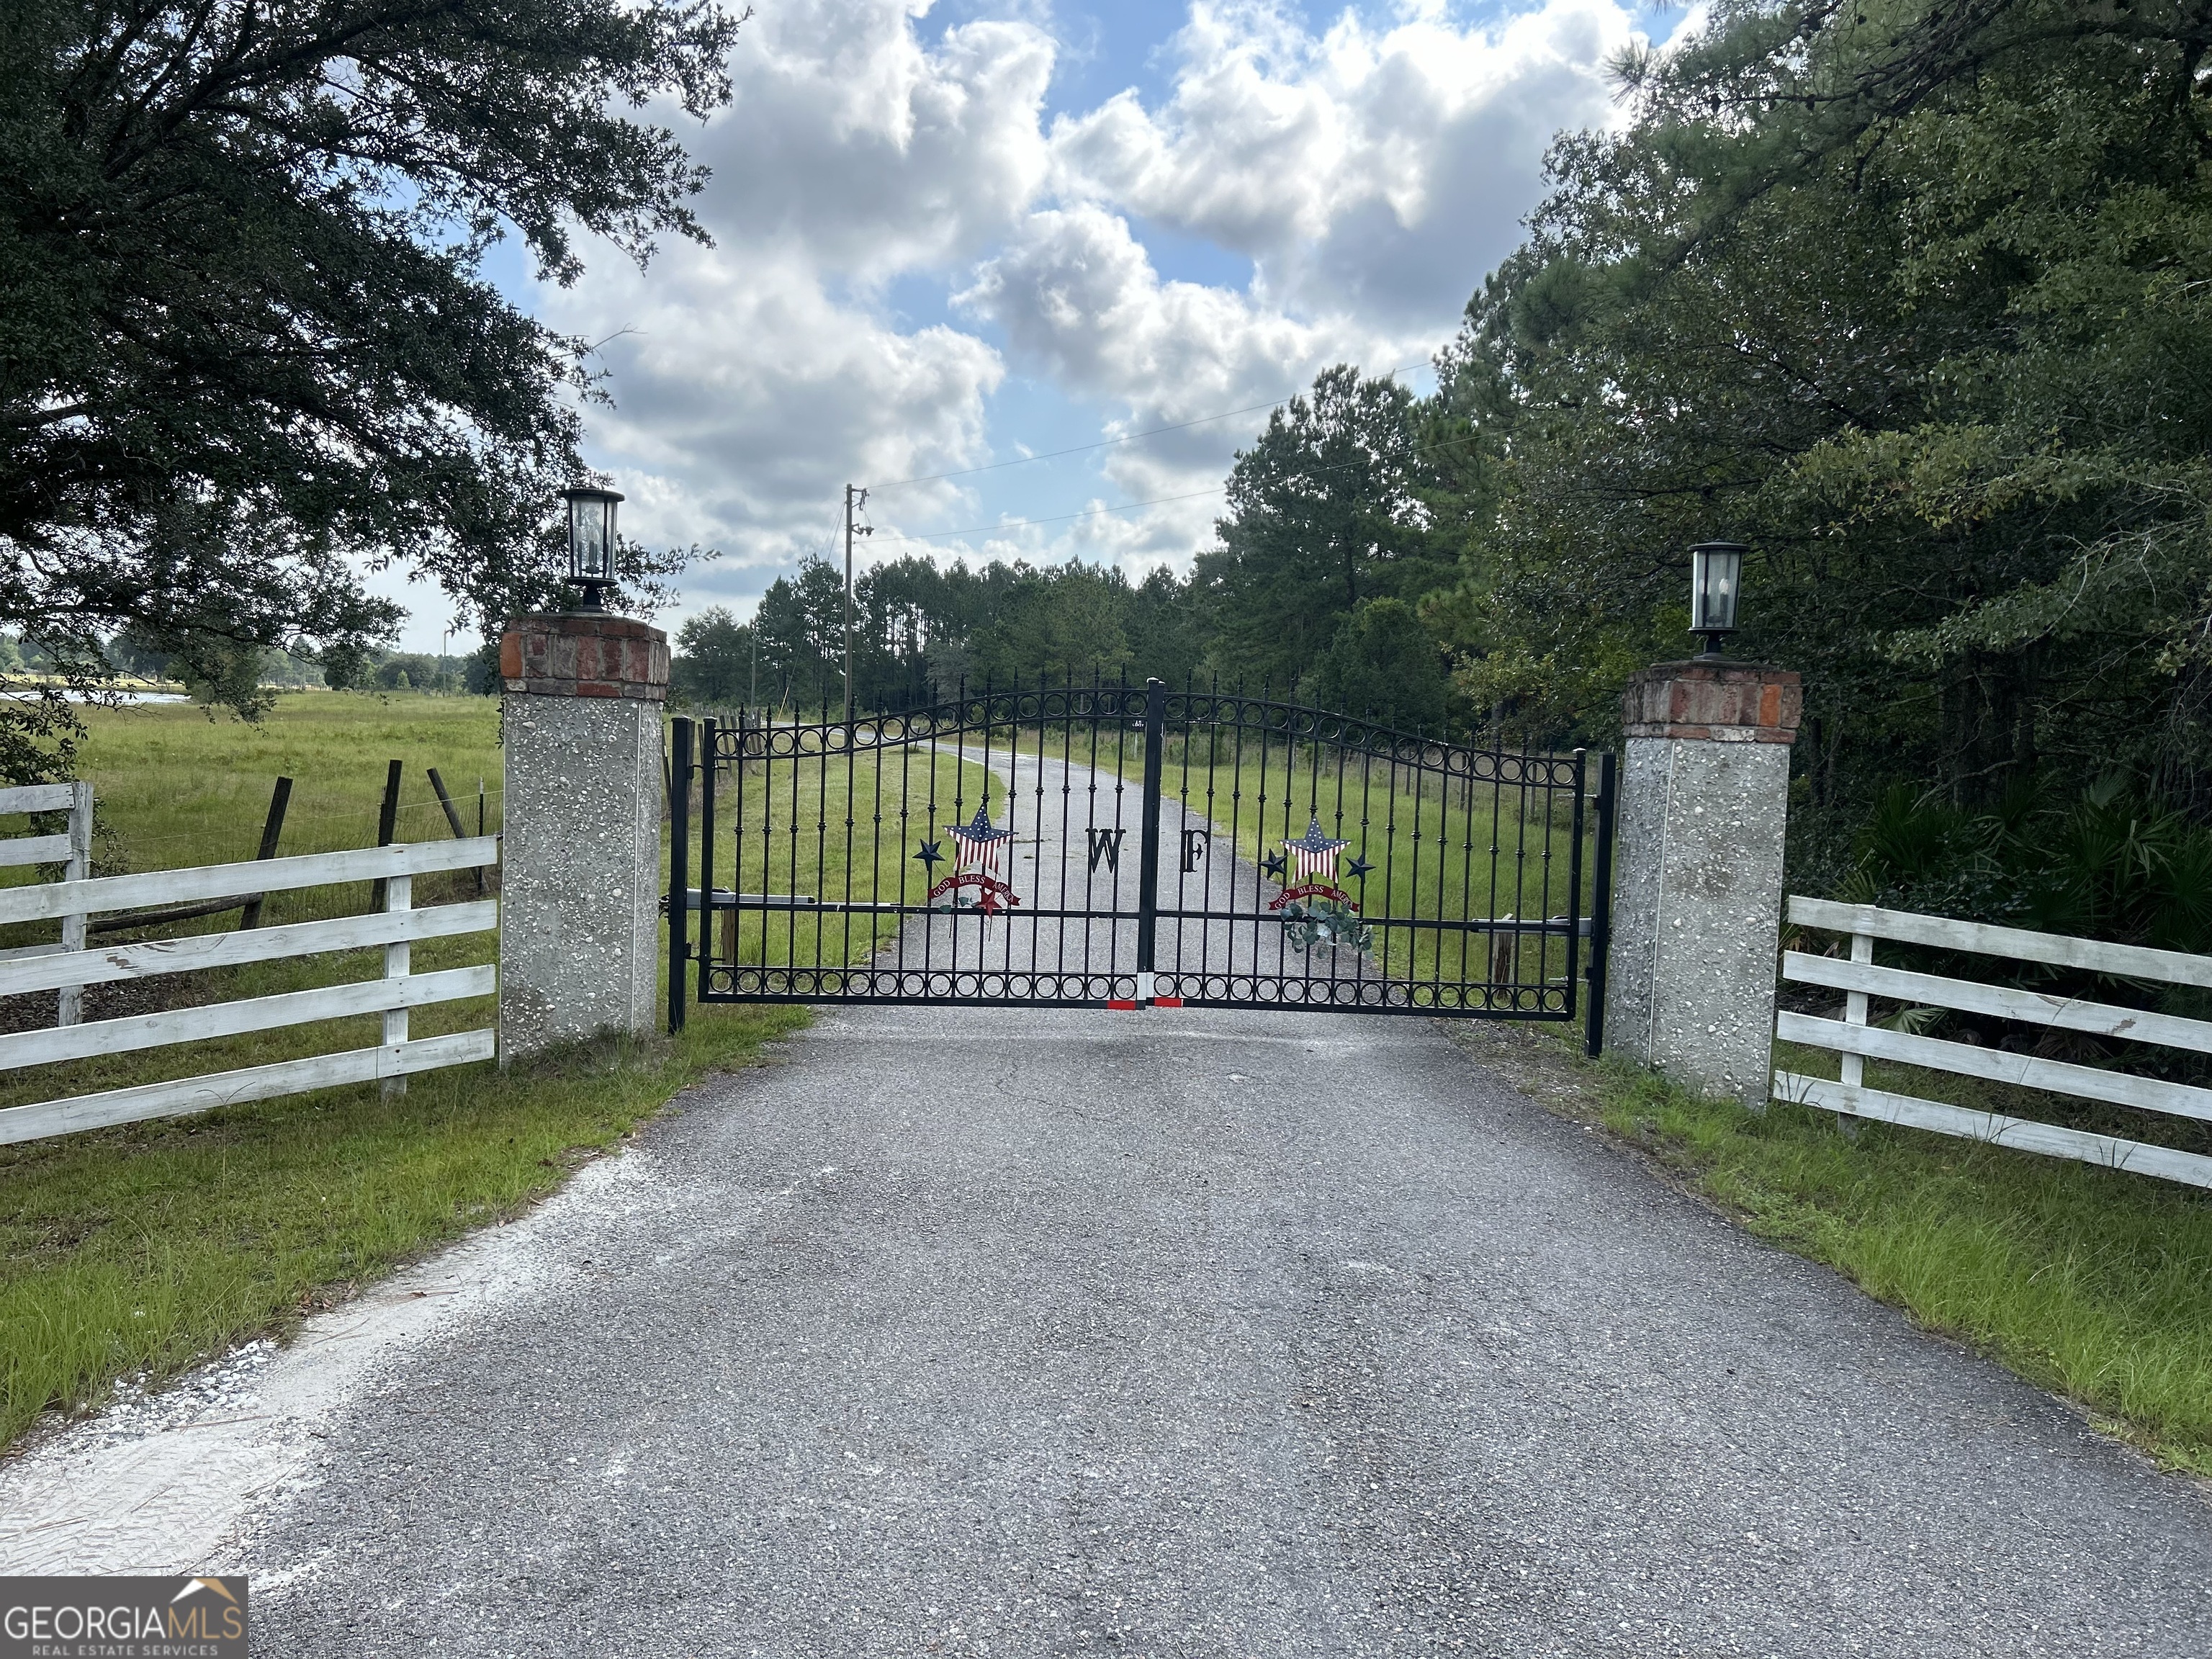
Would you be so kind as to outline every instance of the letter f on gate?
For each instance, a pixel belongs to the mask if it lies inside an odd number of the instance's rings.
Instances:
[[[1118,855],[1124,832],[1121,829],[1105,830],[1093,827],[1087,830],[1089,846],[1089,870],[1095,872],[1103,858],[1110,871],[1118,875]]]

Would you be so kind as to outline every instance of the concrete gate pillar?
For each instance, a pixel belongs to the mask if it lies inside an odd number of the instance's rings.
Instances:
[[[611,1032],[641,1035],[653,1026],[657,988],[662,766],[661,719],[671,667],[666,635],[641,622],[602,612],[526,617],[511,622],[501,638],[503,781],[502,896],[500,937],[499,1049],[502,1063],[562,1043]]]
[[[1709,659],[1657,665],[1632,677],[1625,696],[1626,753],[1619,805],[1615,891],[1606,1007],[1607,1040],[1638,1060],[1708,1096],[1732,1097],[1756,1108],[1768,1097],[1790,750],[1802,711],[1801,677],[1789,671]]]

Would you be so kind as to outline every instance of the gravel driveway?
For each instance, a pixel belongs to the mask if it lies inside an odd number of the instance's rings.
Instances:
[[[411,1348],[331,1427],[301,1491],[257,1512],[244,1540],[262,1652],[280,1655],[1135,1655],[1990,1656],[2212,1653],[2212,1508],[2040,1394],[1906,1324],[1828,1273],[1747,1239],[1617,1151],[1514,1093],[1424,1021],[1300,1014],[1061,1013],[876,1009],[830,1014],[777,1064],[695,1089],[626,1156],[625,1202],[568,1210],[531,1288]]]

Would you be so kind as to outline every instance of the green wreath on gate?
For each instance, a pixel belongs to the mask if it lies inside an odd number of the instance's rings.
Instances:
[[[1336,901],[1318,899],[1310,903],[1293,900],[1281,913],[1287,942],[1295,949],[1310,950],[1318,945],[1343,946],[1364,951],[1372,942],[1372,927],[1360,920],[1356,911]]]

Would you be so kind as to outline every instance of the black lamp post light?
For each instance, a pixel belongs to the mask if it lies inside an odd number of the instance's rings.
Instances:
[[[604,593],[617,586],[615,565],[617,504],[625,499],[620,493],[589,486],[574,486],[561,492],[567,503],[570,581],[583,589],[584,598],[578,610],[586,613],[605,611]]]
[[[1719,659],[1721,639],[1736,629],[1742,563],[1747,548],[1741,544],[1718,541],[1699,544],[1692,549],[1691,631],[1703,635],[1706,646],[1698,660]]]

